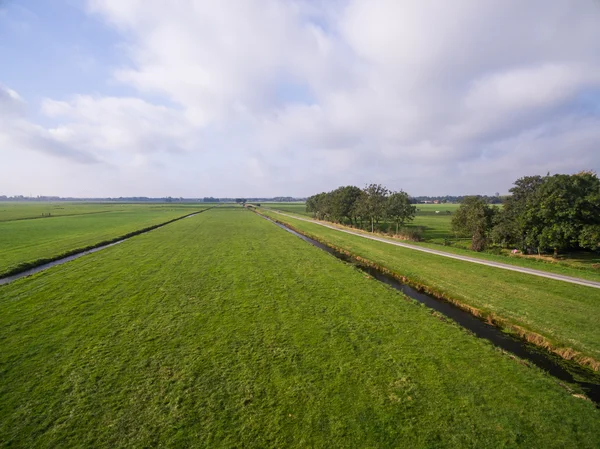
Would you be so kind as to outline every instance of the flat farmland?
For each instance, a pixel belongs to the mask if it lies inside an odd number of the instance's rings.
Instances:
[[[416,204],[417,210],[414,220],[407,226],[412,227],[423,227],[423,239],[439,242],[452,236],[451,227],[451,221],[452,215],[458,208],[460,204]],[[313,218],[313,214],[306,211],[306,207],[305,203],[261,203],[261,207],[298,215]]]
[[[524,365],[367,276],[244,209],[214,209],[133,238],[121,244],[0,287],[0,446],[23,447],[454,447],[556,447],[597,448],[600,444],[600,418],[594,404],[573,396],[544,372]]]
[[[104,203],[89,203],[79,202],[75,203],[59,202],[0,202],[0,222],[7,221],[43,218],[55,216],[65,216],[85,214],[102,213],[119,210],[123,210],[129,205]]]
[[[600,290],[593,288],[475,264],[424,253],[354,236],[313,223],[271,213],[273,218],[290,224],[308,235],[353,253],[410,280],[414,284],[421,285],[449,299],[477,309],[484,315],[496,320],[504,327],[517,326],[529,333],[540,335],[554,348],[573,356],[573,350],[579,353],[578,357],[582,360],[586,357],[592,357],[596,362],[600,360],[600,334],[598,330],[598,317],[600,313]]]
[[[66,203],[65,208],[70,214],[31,219],[32,216],[37,216],[46,204],[20,204],[6,212],[0,213],[0,276],[19,271],[46,261],[111,240],[142,229],[149,227],[201,210],[206,209],[207,205],[141,205],[137,204],[119,205],[78,204],[71,206]],[[0,208],[5,207],[5,202]]]
[[[265,208],[270,209],[278,210],[283,212],[296,214],[308,217],[313,217],[312,213],[306,211],[306,204],[303,202],[285,202],[281,203],[261,203],[261,206]]]
[[[460,204],[415,204],[417,211],[414,219],[409,226],[416,226],[424,228],[423,239],[429,241],[442,242],[446,238],[450,238],[454,237],[451,227],[452,214],[459,208]]]

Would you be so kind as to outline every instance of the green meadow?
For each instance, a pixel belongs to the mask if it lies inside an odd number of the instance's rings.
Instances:
[[[423,239],[437,241],[442,241],[446,238],[451,236],[451,223],[452,213],[458,209],[459,204],[416,204],[417,210],[414,220],[410,224],[410,226],[423,228]],[[306,207],[305,203],[261,203],[261,207],[312,218],[313,214],[306,211]]]
[[[592,403],[574,396],[546,373],[519,362],[391,289],[241,207],[214,209],[132,238],[124,243],[0,287],[0,446],[7,447],[437,447],[550,447],[597,448],[600,444],[600,415]],[[469,269],[462,285],[471,292]]]
[[[132,204],[125,205],[95,204],[84,205],[65,203],[64,210],[70,212],[63,215],[52,212],[50,216],[35,218],[49,205],[45,204],[18,204],[2,203],[0,215],[0,276],[21,270],[31,266],[115,239],[145,228],[157,225],[199,210],[206,209],[207,205],[154,205]]]
[[[416,245],[472,257],[504,263],[592,280],[600,282],[600,253],[581,251],[579,252],[562,254],[557,260],[551,257],[523,256],[515,256],[511,254],[509,249],[476,252],[469,250],[471,239],[467,238],[457,238],[451,229],[452,214],[459,208],[460,204],[416,204],[417,210],[414,220],[407,226],[422,229],[422,242],[409,242]],[[300,216],[304,218],[313,218],[312,213],[306,212],[305,203],[264,203],[260,206],[267,210],[279,211]]]
[[[506,325],[515,325],[542,336],[556,348],[570,348],[580,353],[582,357],[590,357],[600,362],[600,333],[598,329],[598,318],[600,314],[600,289],[592,288],[442,257],[367,239],[269,212],[277,220],[289,223],[302,232],[371,261],[409,279],[412,283],[424,286],[448,298],[479,310],[484,314],[504,320]]]

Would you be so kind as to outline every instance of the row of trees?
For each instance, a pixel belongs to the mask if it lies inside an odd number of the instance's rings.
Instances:
[[[373,233],[376,224],[385,219],[392,221],[396,226],[396,234],[401,225],[412,220],[416,211],[416,207],[412,205],[408,194],[402,191],[394,192],[379,184],[370,184],[363,189],[353,186],[340,187],[332,191],[320,193],[309,197],[306,201],[306,212],[312,212],[315,218],[342,223],[345,220],[351,224],[362,227],[364,221],[370,222],[370,228]]]
[[[443,196],[420,196],[412,197],[413,202],[418,203],[429,202],[433,202],[437,201],[442,204],[447,203],[461,203],[465,200],[466,196],[458,195],[460,196],[452,195],[447,195]],[[505,198],[497,192],[494,196],[484,195],[480,195],[487,203],[492,204],[501,204]]]
[[[472,239],[472,249],[481,251],[491,242],[505,247],[514,246],[525,251],[552,252],[556,258],[560,251],[582,249],[600,249],[600,180],[594,172],[585,171],[573,175],[531,176],[518,179],[510,190],[511,194],[505,201],[502,209],[490,205],[481,197],[469,197],[465,199],[451,221],[453,228],[459,235],[469,235]]]

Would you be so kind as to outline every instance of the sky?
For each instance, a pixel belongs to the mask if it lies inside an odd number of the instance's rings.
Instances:
[[[0,0],[0,195],[50,195],[88,197],[148,196],[153,197],[234,197],[307,196],[341,186],[377,183],[416,195],[506,194],[515,180],[526,175],[600,171],[600,0],[452,0],[216,0]]]

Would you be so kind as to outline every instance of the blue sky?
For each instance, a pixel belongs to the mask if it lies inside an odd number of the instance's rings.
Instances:
[[[123,94],[130,90],[110,82],[111,69],[126,61],[126,55],[119,49],[120,37],[116,32],[85,12],[85,7],[77,1],[19,1],[9,0],[4,2],[4,11],[0,16],[0,56],[3,61],[11,61],[2,68],[2,82],[31,101],[40,101],[43,97],[66,98],[76,92],[101,92],[107,94]]]
[[[514,180],[524,175],[600,169],[600,52],[600,4],[594,0],[545,2],[541,0],[492,2],[455,1],[340,0],[329,2],[302,0],[179,0],[167,3],[157,0],[22,1],[4,0],[0,5],[0,149],[2,159],[0,193],[78,196],[235,196],[308,195],[344,184],[380,183],[418,195],[507,192]]]

